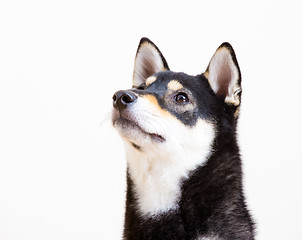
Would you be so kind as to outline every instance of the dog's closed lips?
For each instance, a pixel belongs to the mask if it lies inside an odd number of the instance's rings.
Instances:
[[[160,142],[164,142],[165,140],[165,138],[159,134],[155,133],[150,133],[145,130],[136,122],[132,120],[130,120],[124,117],[118,117],[114,119],[113,120],[113,125],[116,127],[118,127],[130,129],[135,131],[139,131],[143,134],[147,136],[149,136],[155,141]]]

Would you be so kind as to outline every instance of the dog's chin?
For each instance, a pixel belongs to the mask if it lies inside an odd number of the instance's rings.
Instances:
[[[131,120],[121,117],[113,120],[113,125],[117,130],[122,137],[128,140],[133,144],[138,146],[143,145],[149,141],[147,140],[150,140],[154,143],[162,143],[166,141],[164,137],[159,134],[155,133],[150,133],[146,131],[137,123]]]

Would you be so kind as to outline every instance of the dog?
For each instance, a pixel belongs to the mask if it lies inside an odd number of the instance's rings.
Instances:
[[[228,43],[221,44],[211,59],[205,72],[196,76],[191,76],[181,72],[170,71],[166,60],[156,45],[147,38],[142,38],[139,44],[135,59],[135,64],[131,89],[117,91],[113,96],[112,124],[124,141],[127,163],[127,187],[125,220],[123,238],[128,240],[137,239],[187,239],[231,239],[254,239],[254,224],[246,205],[243,192],[241,159],[236,137],[236,129],[241,99],[241,74],[233,47]]]

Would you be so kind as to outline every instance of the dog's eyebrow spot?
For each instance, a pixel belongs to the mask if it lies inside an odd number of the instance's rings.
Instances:
[[[150,76],[152,77],[148,77],[146,80],[146,86],[150,85],[151,84],[157,80],[158,79],[154,76]]]
[[[181,84],[176,80],[173,80],[169,82],[168,85],[167,85],[170,90],[176,91],[183,88],[183,85]]]

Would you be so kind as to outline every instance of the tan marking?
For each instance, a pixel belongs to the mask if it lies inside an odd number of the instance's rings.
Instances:
[[[176,91],[183,88],[183,85],[181,84],[176,80],[173,80],[168,83],[168,88],[171,90]]]
[[[235,106],[239,106],[240,105],[240,101],[238,97],[233,95],[229,96],[226,97],[225,100],[226,103],[231,104]]]
[[[157,80],[158,79],[154,76],[150,76],[152,77],[148,77],[146,80],[146,86],[150,85],[151,84]]]
[[[141,96],[145,99],[150,102],[150,103],[154,108],[154,114],[156,114],[160,116],[162,116],[174,118],[172,114],[167,111],[161,108],[159,105],[157,100],[154,96],[150,95],[143,95],[145,96]]]
[[[154,108],[150,111],[159,116],[161,116],[166,118],[170,118],[177,119],[175,116],[168,111],[164,109],[159,105],[157,100],[154,96],[150,95],[143,95],[141,97],[147,100],[153,107]],[[180,113],[182,112],[189,111],[193,110],[196,106],[193,102],[193,105],[192,103],[184,106],[179,107],[178,111],[177,109],[176,111]]]
[[[239,114],[239,108],[238,106],[234,114],[235,118],[238,118]]]
[[[205,79],[208,79],[209,75],[208,69],[207,71],[202,74],[207,78]]]

